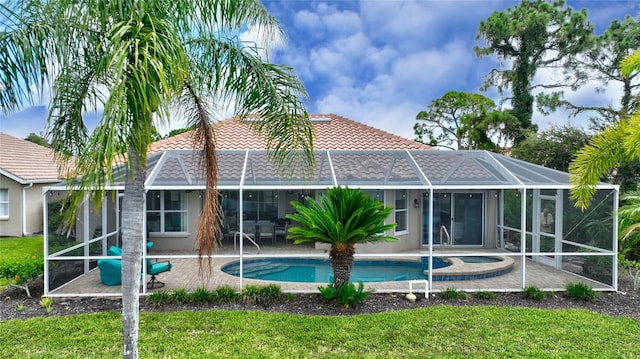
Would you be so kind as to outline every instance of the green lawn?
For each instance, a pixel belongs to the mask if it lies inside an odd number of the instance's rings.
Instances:
[[[10,260],[19,259],[36,255],[43,255],[43,236],[37,236],[35,237],[14,237],[0,238],[0,260]],[[8,284],[5,278],[0,278],[0,291]]]
[[[141,313],[140,358],[207,358],[212,357],[235,358],[431,358],[507,358],[520,357],[543,358],[623,358],[640,357],[640,350],[635,333],[640,333],[640,321],[627,318],[614,318],[582,310],[550,310],[498,307],[464,307],[440,306],[413,310],[367,315],[326,317],[297,315],[254,311],[218,311],[159,313]],[[2,356],[9,358],[97,358],[121,356],[121,315],[114,312],[79,316],[40,318],[0,322]]]

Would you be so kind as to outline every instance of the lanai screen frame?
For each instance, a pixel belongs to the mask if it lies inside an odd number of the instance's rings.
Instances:
[[[307,179],[256,181],[255,175],[250,181],[246,180],[251,169],[248,165],[252,160],[262,160],[262,166],[273,166],[266,161],[267,157],[265,151],[253,150],[218,150],[219,165],[220,158],[230,154],[243,159],[241,173],[238,177],[237,158],[229,176],[220,176],[217,190],[229,190],[238,191],[241,199],[244,190],[323,190],[338,185],[348,185],[353,188],[386,190],[409,189],[423,190],[429,194],[429,226],[433,225],[433,203],[435,191],[478,190],[483,191],[513,189],[523,194],[521,202],[521,213],[526,213],[526,194],[530,191],[550,189],[557,190],[570,190],[569,182],[561,183],[567,174],[485,151],[456,151],[382,150],[378,151],[334,150],[316,151],[318,180],[314,182]],[[395,160],[401,159],[413,172],[411,181],[384,181],[380,183],[349,182],[335,172],[334,161],[341,157],[347,158],[351,156],[390,156]],[[170,160],[183,156],[197,158],[198,152],[191,150],[166,150],[166,151],[149,156],[149,174],[145,183],[145,190],[205,190],[203,178],[195,175],[198,169],[196,161],[178,164],[186,181],[177,181],[160,180],[163,166]],[[481,184],[474,184],[472,180],[467,183],[458,179],[454,181],[456,171],[464,171],[470,168],[464,161],[476,161],[475,165],[483,166],[487,176],[495,175],[498,180],[484,179]],[[429,176],[429,165],[415,159],[422,156],[436,158],[440,157],[457,159],[443,177]],[[53,259],[48,252],[46,193],[51,190],[69,190],[63,184],[44,189],[45,232],[45,278],[48,274],[48,262]],[[613,259],[613,290],[617,289],[617,222],[613,220],[613,234],[611,255]],[[606,189],[613,191],[614,197],[613,218],[617,218],[618,186],[602,183],[596,187],[601,190]],[[432,263],[434,245],[432,231],[429,231],[427,244],[430,268]],[[521,238],[526,238],[527,215],[522,215],[520,226]],[[240,241],[240,255],[215,255],[220,257],[235,258],[239,257],[241,264],[244,260],[243,241]],[[528,255],[540,254],[526,251],[526,246],[521,245],[520,252],[508,255],[519,256],[523,259]],[[191,256],[150,256],[149,258],[167,259],[176,258],[191,258]],[[121,182],[107,188],[118,193],[124,188]],[[66,258],[68,259],[98,259],[106,256],[85,256]],[[525,174],[514,175],[513,168],[522,168]],[[522,286],[526,285],[524,263],[522,269]],[[392,257],[401,255],[394,253],[385,253],[378,256]],[[562,257],[566,252],[544,253]],[[549,175],[541,181],[539,172],[544,172]],[[45,293],[49,294],[48,284],[45,279]],[[433,285],[431,271],[428,278],[431,287]],[[241,288],[243,280],[242,274],[239,279]],[[242,213],[242,201],[238,202]],[[239,231],[243,231],[241,220]],[[221,167],[222,174],[227,169]],[[143,294],[147,292],[143,285]],[[537,212],[533,220],[537,220]],[[502,208],[502,201],[498,206]],[[93,241],[98,239],[87,239]]]

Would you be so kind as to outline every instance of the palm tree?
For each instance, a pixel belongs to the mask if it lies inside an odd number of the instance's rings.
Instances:
[[[623,255],[629,260],[636,261],[640,264],[640,191],[631,191],[620,198],[623,204],[619,209],[619,251]]]
[[[286,217],[300,224],[290,228],[288,238],[293,239],[295,244],[310,242],[325,243],[331,245],[329,257],[334,273],[334,289],[349,283],[350,276],[353,265],[356,244],[368,242],[395,241],[399,239],[383,234],[388,230],[395,228],[396,223],[384,225],[384,222],[392,211],[393,207],[385,207],[384,204],[372,198],[359,189],[352,190],[347,187],[335,187],[328,190],[326,195],[320,194],[318,202],[311,197],[306,197],[305,203],[291,202],[297,212]]]
[[[595,185],[604,177],[613,170],[625,164],[640,160],[640,146],[636,145],[640,142],[640,113],[635,113],[630,116],[622,118],[618,121],[592,137],[590,143],[579,151],[569,168],[570,176],[570,181],[572,185],[571,197],[576,200],[576,205],[583,209],[589,206],[596,191]],[[623,60],[621,66],[621,74],[627,75],[640,70],[640,49]]]
[[[207,191],[197,237],[201,255],[212,254],[218,225],[216,177],[215,140],[211,127],[212,105],[235,101],[237,116],[256,113],[263,119],[253,125],[265,134],[270,158],[282,168],[291,169],[293,164],[313,165],[311,125],[302,101],[306,95],[303,86],[290,68],[265,61],[256,45],[241,42],[240,35],[248,29],[257,29],[266,45],[279,40],[283,34],[279,24],[258,0],[195,0],[187,1],[149,0],[127,1],[23,0],[3,2],[0,7],[0,108],[4,111],[16,110],[31,100],[33,87],[44,93],[52,82],[52,97],[49,116],[49,131],[53,146],[65,164],[75,157],[73,170],[68,175],[78,178],[70,207],[71,216],[89,190],[97,202],[104,196],[105,188],[114,178],[113,165],[118,162],[125,163],[126,171],[122,218],[123,258],[123,322],[124,358],[138,357],[138,309],[141,263],[143,248],[144,184],[146,173],[146,152],[157,124],[167,124],[170,111],[179,109],[197,129],[196,142],[203,150],[202,166],[207,177]],[[90,133],[81,117],[85,111],[103,109],[98,126]]]

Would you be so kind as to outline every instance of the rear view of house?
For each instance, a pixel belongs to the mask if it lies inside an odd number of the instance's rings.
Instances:
[[[288,228],[298,224],[286,221],[293,211],[292,202],[318,197],[334,185],[360,189],[394,210],[386,222],[396,225],[385,234],[399,238],[397,242],[358,244],[356,258],[372,266],[351,278],[379,291],[406,291],[412,281],[428,282],[429,290],[443,290],[451,286],[465,290],[519,291],[531,285],[548,290],[562,290],[567,282],[582,281],[599,290],[615,290],[617,283],[616,215],[618,187],[604,183],[598,184],[593,206],[586,211],[576,209],[569,195],[569,174],[486,151],[439,151],[427,146],[336,115],[313,115],[315,168],[310,175],[304,172],[281,174],[268,159],[263,138],[252,126],[260,118],[230,119],[214,124],[217,142],[218,188],[221,205],[219,245],[214,255],[214,279],[199,277],[195,237],[206,191],[206,182],[193,141],[193,134],[189,132],[152,144],[147,159],[145,241],[153,244],[145,254],[146,258],[172,262],[171,270],[159,275],[168,289],[224,285],[242,286],[245,280],[260,283],[274,281],[285,291],[316,291],[318,284],[332,281],[331,274],[320,262],[328,257],[327,247],[321,244],[298,246],[286,238]],[[100,208],[84,203],[70,235],[60,235],[61,225],[54,216],[48,218],[45,240],[45,292],[52,295],[118,295],[120,288],[100,282],[96,261],[109,257],[108,248],[121,246],[120,223],[123,178],[117,174]],[[58,213],[66,186],[62,184],[50,187],[45,198],[49,214]],[[142,286],[142,293],[155,289]]]

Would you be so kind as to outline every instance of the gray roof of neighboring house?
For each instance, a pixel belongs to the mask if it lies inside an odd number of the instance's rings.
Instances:
[[[55,161],[55,157],[51,149],[26,140],[25,140],[0,132],[0,173],[18,182],[23,184],[31,182],[58,182],[62,177],[58,170],[58,165]]]

